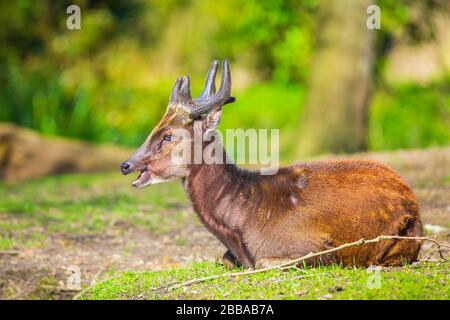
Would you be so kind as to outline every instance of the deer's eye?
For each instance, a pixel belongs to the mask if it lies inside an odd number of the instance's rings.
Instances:
[[[165,135],[163,139],[163,141],[169,142],[172,141],[172,136],[170,135]]]

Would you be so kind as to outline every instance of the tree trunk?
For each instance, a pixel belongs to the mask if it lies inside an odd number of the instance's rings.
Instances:
[[[375,2],[368,0],[325,0],[320,2],[317,46],[315,56],[312,63],[307,102],[300,129],[299,155],[306,156],[324,153],[354,152],[364,149],[366,145],[367,106],[371,81],[373,62],[372,42],[375,30],[369,30],[366,25],[367,13],[367,7]]]

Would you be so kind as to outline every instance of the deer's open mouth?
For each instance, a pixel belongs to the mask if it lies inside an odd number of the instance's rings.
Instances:
[[[151,180],[151,176],[150,171],[146,168],[147,169],[140,170],[140,173],[137,179],[132,183],[133,187],[140,188],[144,187],[150,184]]]

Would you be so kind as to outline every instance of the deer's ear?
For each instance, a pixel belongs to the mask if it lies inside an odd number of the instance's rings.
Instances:
[[[205,132],[215,130],[218,126],[220,122],[221,118],[221,113],[222,111],[220,106],[219,108],[215,108],[210,112],[208,114],[204,119],[203,121],[203,125]]]

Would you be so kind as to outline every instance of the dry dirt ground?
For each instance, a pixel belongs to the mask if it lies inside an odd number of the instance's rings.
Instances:
[[[23,245],[19,242],[0,251],[0,299],[71,299],[78,291],[73,286],[73,279],[79,275],[82,287],[121,271],[159,270],[195,261],[216,259],[223,254],[224,248],[199,222],[184,195],[180,192],[176,198],[169,198],[164,209],[156,214],[165,217],[158,222],[164,227],[157,232],[139,222],[133,223],[126,218],[105,219],[107,227],[98,232],[81,233],[73,232],[49,231],[49,225],[38,222],[30,225],[19,234],[21,238],[27,238],[27,234],[42,234],[44,239],[39,245]],[[436,149],[402,151],[386,153],[369,153],[354,155],[352,157],[375,159],[388,164],[400,172],[403,177],[412,185],[420,201],[423,223],[442,227],[437,235],[432,233],[432,237],[446,243],[450,242],[450,148],[436,148]],[[17,214],[9,214],[4,207],[0,212],[0,236],[7,234],[5,227],[22,222]],[[437,259],[436,248],[427,243],[423,247],[421,257],[425,259]],[[175,185],[145,190],[162,198],[171,193]],[[122,184],[129,184],[119,176],[107,187],[115,188]],[[14,230],[9,232],[9,237],[20,237]],[[175,212],[182,215],[175,224]],[[153,210],[151,206],[143,209],[144,213]],[[132,194],[134,190],[126,188],[126,192]],[[137,204],[135,211],[143,211]]]

